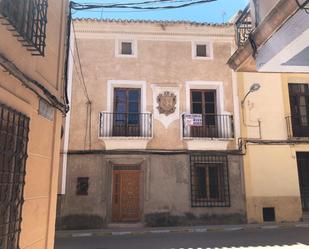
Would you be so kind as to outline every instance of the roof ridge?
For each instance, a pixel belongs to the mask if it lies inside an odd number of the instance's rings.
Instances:
[[[137,23],[156,24],[186,24],[200,26],[208,26],[225,27],[232,26],[233,24],[228,22],[224,23],[219,23],[201,22],[185,20],[156,20],[136,19],[113,19],[105,18],[107,19],[91,18],[74,18],[73,20],[75,21],[104,22],[124,23]]]

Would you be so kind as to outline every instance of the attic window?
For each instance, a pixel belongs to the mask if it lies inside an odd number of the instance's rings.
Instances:
[[[192,46],[192,55],[193,59],[212,59],[213,55],[212,54],[212,45],[210,43],[198,42],[194,42]]]
[[[196,56],[199,57],[207,57],[207,49],[206,44],[197,44],[196,47]]]
[[[136,49],[136,41],[128,40],[120,40],[116,42],[116,57],[136,57],[137,52]]]
[[[132,47],[132,43],[130,42],[122,42],[121,45],[121,54],[126,55],[132,55],[133,52]]]

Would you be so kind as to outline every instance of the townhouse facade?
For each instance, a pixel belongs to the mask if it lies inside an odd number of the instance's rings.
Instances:
[[[54,232],[56,212],[57,189],[62,119],[67,110],[67,104],[64,98],[64,68],[67,16],[68,4],[66,0],[15,1],[11,0],[0,0],[0,249],[7,249],[29,248],[38,249],[52,249],[54,244]]]
[[[241,138],[244,155],[244,166],[247,219],[249,223],[276,222],[295,222],[308,219],[308,211],[309,197],[308,193],[309,179],[309,163],[308,159],[309,153],[307,116],[308,112],[308,94],[309,78],[308,74],[292,74],[258,73],[238,72],[237,76],[239,89],[239,96],[244,96],[250,91],[250,87],[254,84],[260,84],[260,90],[250,93],[241,106]]]
[[[245,195],[242,157],[238,149],[238,138],[240,134],[238,95],[236,83],[236,75],[227,67],[226,62],[234,49],[234,27],[228,23],[221,25],[183,22],[128,21],[77,19],[74,23],[75,36],[74,47],[75,65],[72,61],[72,108],[67,119],[69,133],[65,134],[62,169],[62,181],[59,188],[59,226],[63,228],[97,228],[121,222],[143,223],[147,226],[161,226],[203,224],[236,223],[246,222]],[[80,57],[81,67],[77,65]]]
[[[308,1],[289,1],[285,0],[257,1],[252,0],[247,8],[237,18],[235,24],[237,48],[227,63],[237,74],[237,81],[241,98],[241,144],[244,152],[244,163],[246,194],[247,216],[248,222],[258,222],[273,221],[280,222],[304,220],[308,219],[308,202],[309,170],[308,153],[309,149],[307,128],[308,102],[308,85],[309,81],[307,44],[308,36],[308,15]],[[255,85],[259,86],[258,92],[253,89]]]

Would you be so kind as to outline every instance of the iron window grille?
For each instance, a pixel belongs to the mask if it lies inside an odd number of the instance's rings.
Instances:
[[[78,177],[77,179],[76,194],[79,195],[88,195],[89,183],[89,177]]]
[[[46,43],[46,32],[47,16],[48,0],[0,0],[0,18],[3,18],[7,21],[3,24],[10,26],[9,30],[15,32],[15,36],[22,42],[23,46],[27,47],[27,50],[31,51],[32,55],[44,56]]]
[[[24,189],[26,168],[27,150],[29,127],[29,118],[22,114],[0,103],[0,249],[19,249],[19,238],[21,229],[23,198],[23,193]]]
[[[191,207],[229,207],[230,205],[229,185],[228,174],[228,165],[227,156],[215,155],[191,155],[190,158],[191,191]]]

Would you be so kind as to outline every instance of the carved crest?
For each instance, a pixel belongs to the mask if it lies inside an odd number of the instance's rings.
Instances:
[[[160,114],[164,114],[167,116],[170,114],[174,113],[176,109],[175,104],[176,106],[176,95],[173,93],[166,91],[162,94],[159,94],[157,98],[158,107],[156,108],[158,109]]]

